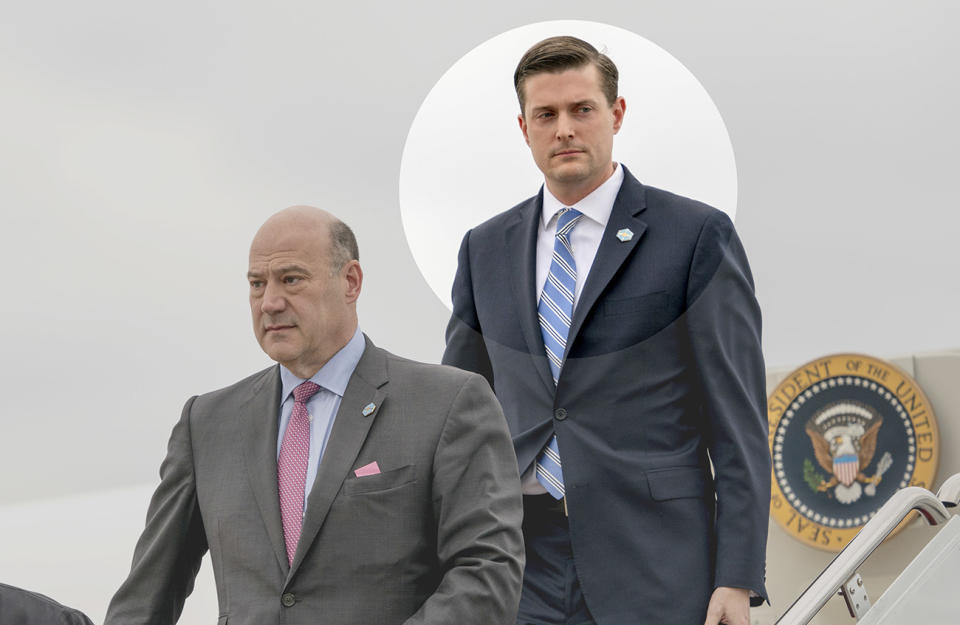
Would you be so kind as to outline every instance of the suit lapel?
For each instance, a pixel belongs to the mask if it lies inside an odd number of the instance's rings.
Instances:
[[[243,452],[249,480],[270,540],[282,569],[286,571],[288,564],[284,542],[279,504],[277,466],[278,417],[280,404],[281,383],[278,366],[274,366],[253,386],[251,398],[241,407],[240,417],[245,422]]]
[[[593,263],[574,312],[567,340],[567,352],[568,354],[587,315],[594,306],[601,294],[639,242],[647,228],[646,224],[637,217],[645,208],[645,198],[644,187],[624,168],[624,179],[612,209],[611,214],[603,234]],[[615,236],[621,229],[629,229],[633,234],[629,241],[622,241]]]
[[[323,454],[309,498],[297,550],[287,578],[289,583],[316,537],[343,482],[354,463],[379,410],[386,397],[388,379],[385,354],[365,336],[366,344],[365,350],[346,388],[327,444]],[[377,406],[373,412],[365,416],[362,411],[370,402]]]
[[[539,295],[536,283],[536,251],[538,227],[542,205],[543,192],[542,187],[540,193],[522,205],[515,221],[505,229],[505,247],[509,263],[512,287],[523,335],[528,347],[528,352],[542,380],[552,393],[555,387],[547,359],[540,329],[537,307],[537,302]]]

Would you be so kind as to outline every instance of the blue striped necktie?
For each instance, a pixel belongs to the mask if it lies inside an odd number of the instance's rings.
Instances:
[[[550,268],[538,305],[538,316],[546,353],[555,385],[557,384],[564,355],[573,312],[576,283],[576,264],[572,254],[569,235],[583,215],[575,209],[565,208],[559,212],[554,249]],[[557,439],[555,433],[536,460],[536,475],[538,480],[555,499],[564,498],[564,486]]]

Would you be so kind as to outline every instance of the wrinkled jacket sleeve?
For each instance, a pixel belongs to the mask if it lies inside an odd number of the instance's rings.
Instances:
[[[452,290],[453,310],[446,331],[446,346],[442,363],[484,375],[491,387],[495,387],[492,365],[484,341],[475,305],[471,271],[471,263],[469,245],[470,231],[463,238],[458,257],[458,267]]]
[[[524,549],[521,528],[523,508],[516,458],[506,423],[497,401],[489,386],[480,376],[471,375],[463,385],[450,408],[434,457],[433,484],[433,506],[438,529],[437,554],[443,574],[439,587],[404,625],[513,625],[517,618],[524,562]]]
[[[751,589],[756,595],[755,604],[766,598],[764,578],[770,491],[771,462],[767,444],[767,431],[764,364],[761,349],[761,317],[745,252],[729,218],[718,210],[704,222],[694,254],[688,284],[688,304],[686,318],[692,354],[701,382],[700,408],[707,433],[710,456],[715,472],[717,503],[716,529],[717,541],[715,585]]]
[[[153,495],[148,510],[145,528],[137,542],[129,575],[112,599],[105,620],[105,625],[173,625],[179,617],[186,597],[191,593],[207,544],[196,493],[190,418],[194,397],[186,403],[181,418],[172,431],[166,457],[160,468],[161,481]]]

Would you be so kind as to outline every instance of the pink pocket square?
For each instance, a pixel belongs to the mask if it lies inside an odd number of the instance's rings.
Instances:
[[[379,474],[381,472],[379,467],[376,461],[359,468],[354,471],[356,477],[361,477]]]

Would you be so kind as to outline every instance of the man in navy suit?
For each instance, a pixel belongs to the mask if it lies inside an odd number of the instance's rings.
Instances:
[[[627,104],[618,94],[616,65],[588,43],[571,37],[554,37],[537,44],[523,56],[513,77],[520,103],[519,127],[546,182],[539,194],[467,232],[461,247],[443,362],[484,374],[494,387],[510,425],[523,481],[527,562],[518,623],[542,625],[748,623],[748,607],[765,599],[764,570],[770,479],[759,312],[747,259],[729,217],[710,206],[642,184],[612,158],[613,139],[622,125]]]

